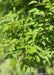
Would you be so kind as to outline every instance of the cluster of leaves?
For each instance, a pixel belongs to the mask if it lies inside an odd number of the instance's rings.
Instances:
[[[3,4],[3,0],[1,0],[0,3],[2,6],[0,10],[2,10],[1,13],[2,17],[0,19],[0,48],[1,46],[0,50],[0,54],[3,55],[4,55],[5,58],[11,58],[15,59],[12,64],[13,66],[13,64],[17,64],[17,60],[19,59],[20,63],[22,60],[24,66],[25,65],[26,65],[30,67],[38,67],[39,70],[43,69],[42,70],[44,71],[48,69],[48,67],[51,67],[54,63],[54,59],[53,61],[54,55],[53,57],[54,51],[54,1],[52,0],[26,0],[28,1],[24,0],[8,0],[4,1],[4,2]],[[3,11],[5,12],[2,13],[2,11]],[[1,9],[5,9],[3,10]]]

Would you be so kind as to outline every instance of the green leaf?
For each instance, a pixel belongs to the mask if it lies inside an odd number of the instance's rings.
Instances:
[[[36,61],[39,62],[40,62],[40,57],[38,56],[34,56],[36,57]]]
[[[32,54],[36,52],[37,52],[36,48],[32,47],[29,47],[31,48],[27,50],[26,53]]]
[[[15,66],[17,64],[17,60],[12,60],[10,64],[10,66]]]
[[[36,8],[32,8],[34,9],[29,10],[29,13],[35,12],[35,13],[39,14],[39,10]]]
[[[53,30],[54,26],[50,25],[50,31]]]
[[[44,42],[43,40],[42,43],[45,47],[46,43],[45,40]]]
[[[54,51],[52,51],[51,53],[51,57],[54,53]]]
[[[27,5],[35,4],[38,2],[36,1],[32,1]]]
[[[34,46],[35,48],[40,51],[43,52],[43,51],[39,46],[35,45]]]

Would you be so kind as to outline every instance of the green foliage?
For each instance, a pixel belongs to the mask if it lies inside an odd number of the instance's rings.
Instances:
[[[13,58],[13,63],[10,64],[14,65],[18,62],[14,60],[18,60],[19,58],[20,63],[22,60],[23,65],[26,65],[30,67],[39,67],[37,68],[41,71],[42,68],[42,71],[48,71],[48,68],[45,68],[48,66],[49,67],[54,64],[53,61],[54,63],[53,57],[54,59],[53,53],[54,55],[54,50],[53,52],[54,48],[54,1],[52,0],[26,0],[28,1],[24,0],[5,0],[3,4],[3,0],[1,0],[0,3],[1,4],[0,9],[1,10],[0,17],[1,15],[0,22],[0,48],[1,46],[0,50],[1,54],[3,53],[4,58]]]

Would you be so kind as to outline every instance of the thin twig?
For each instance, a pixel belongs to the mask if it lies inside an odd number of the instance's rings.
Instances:
[[[39,3],[41,3],[40,0],[39,1]]]
[[[24,57],[18,61],[21,62],[24,58],[25,54],[24,52],[22,55]]]
[[[23,57],[21,60],[18,56],[19,63],[20,62],[24,59],[26,53],[25,52],[20,56],[24,56]],[[29,50],[28,49],[26,45],[25,51]]]
[[[11,43],[6,46],[5,47],[3,51],[6,51],[10,46],[11,45],[13,44],[13,42]]]

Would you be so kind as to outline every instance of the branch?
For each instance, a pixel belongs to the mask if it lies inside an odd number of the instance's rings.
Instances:
[[[14,23],[14,22],[7,20],[4,21],[7,22]],[[0,20],[5,20],[1,18],[0,18]]]
[[[24,58],[26,53],[25,52],[20,56],[22,56],[24,57],[20,59],[20,57],[18,57],[19,62],[21,62]],[[26,50],[28,49],[26,45],[25,51],[28,51]]]
[[[22,54],[23,58],[19,60],[20,62],[24,59],[25,53]]]
[[[3,51],[6,51],[10,46],[11,45],[13,44],[13,42],[11,43],[6,46],[5,47]]]
[[[39,3],[41,3],[40,0],[39,1]]]

